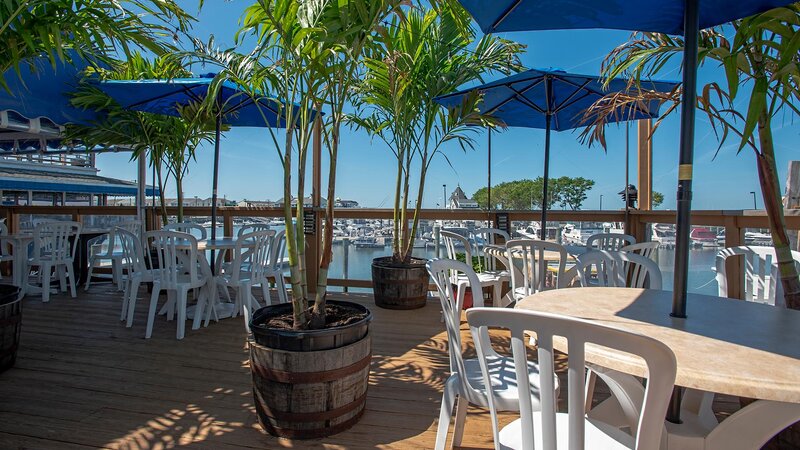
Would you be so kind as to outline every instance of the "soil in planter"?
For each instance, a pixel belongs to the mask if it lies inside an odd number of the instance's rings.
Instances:
[[[325,316],[326,321],[324,329],[344,326],[361,321],[368,316],[368,312],[348,306],[326,303]],[[293,330],[293,315],[291,311],[271,318],[262,325],[266,328],[281,330]],[[311,308],[307,311],[310,312]]]

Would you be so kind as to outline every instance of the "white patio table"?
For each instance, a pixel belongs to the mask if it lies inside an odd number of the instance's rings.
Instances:
[[[518,303],[516,308],[561,314],[590,320],[653,337],[669,346],[675,354],[677,362],[676,386],[757,399],[712,428],[700,426],[699,422],[688,417],[682,424],[666,422],[666,444],[669,449],[745,449],[758,448],[776,433],[800,419],[800,312],[767,305],[690,293],[687,299],[688,319],[670,318],[672,293],[668,291],[622,288],[600,288],[588,287],[546,291],[529,296]],[[603,348],[587,346],[586,360],[600,366],[643,377],[645,369],[643,361],[630,355]]]

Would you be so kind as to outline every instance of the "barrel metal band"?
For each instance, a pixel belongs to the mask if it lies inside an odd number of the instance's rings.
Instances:
[[[269,423],[262,423],[262,426],[271,434],[290,439],[301,438],[307,439],[314,438],[321,438],[342,432],[350,428],[357,423],[363,414],[365,409],[362,409],[351,418],[337,425],[330,427],[306,430],[299,430],[277,427]]]
[[[258,402],[260,409],[259,413],[267,418],[280,421],[297,422],[314,422],[330,420],[340,417],[356,409],[365,404],[367,395],[366,389],[364,393],[353,401],[337,408],[325,411],[313,412],[289,412],[271,409],[262,399],[258,392],[254,390],[254,395]]]
[[[312,372],[291,372],[267,368],[255,363],[251,361],[251,365],[252,371],[262,378],[272,381],[284,383],[317,383],[333,381],[355,373],[369,366],[371,361],[371,351],[364,358],[353,364],[340,368],[326,371]]]

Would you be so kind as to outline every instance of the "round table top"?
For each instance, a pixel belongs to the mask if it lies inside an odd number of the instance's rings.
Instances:
[[[224,237],[222,238],[198,240],[198,251],[211,250],[234,250],[239,239],[231,237]],[[247,248],[255,246],[255,242],[251,240],[248,240],[243,242],[242,246]]]
[[[545,291],[529,296],[518,303],[517,308],[554,313],[587,319],[652,337],[666,344],[675,354],[677,362],[676,385],[708,391],[751,398],[800,403],[800,311],[731,299],[689,293],[687,300],[687,319],[670,318],[672,292],[668,291],[622,288],[597,288],[587,287]],[[592,363],[639,376],[645,376],[644,360],[631,355],[596,346],[586,346],[586,360]]]
[[[561,257],[559,252],[548,250],[543,251],[545,261],[558,261]],[[506,251],[506,247],[498,245],[491,244],[487,244],[485,247],[495,248],[503,251],[504,252]],[[575,257],[567,252],[566,262],[575,262]],[[518,253],[514,253],[512,256],[516,257],[521,259]]]

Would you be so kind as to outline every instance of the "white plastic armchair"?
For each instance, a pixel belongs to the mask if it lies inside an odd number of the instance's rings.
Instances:
[[[507,258],[514,267],[511,271],[512,285],[512,292],[515,300],[519,300],[535,293],[560,287],[559,282],[564,276],[568,254],[565,247],[557,243],[545,241],[528,239],[518,239],[506,242]],[[548,257],[546,253],[553,256]]]
[[[470,242],[466,237],[456,233],[442,230],[440,233],[440,237],[447,251],[448,259],[457,260],[458,248],[463,248],[465,256],[465,260],[468,264],[472,265],[472,254]],[[507,275],[495,272],[482,272],[477,274],[481,289],[476,291],[472,291],[473,299],[476,297],[482,297],[482,288],[489,287],[492,289],[492,297],[495,304],[499,306],[501,298],[503,282],[507,279]],[[458,286],[457,296],[463,302],[468,283],[465,278],[461,277],[452,281]]]
[[[487,245],[494,246],[500,245],[504,246],[510,239],[509,234],[502,230],[491,228],[478,228],[473,231],[474,242],[475,246],[475,255],[479,257],[483,264],[485,264],[485,271],[490,272],[494,272],[501,271],[497,263],[497,258],[490,252],[486,252]],[[510,277],[506,271],[505,275]]]
[[[631,245],[636,243],[636,238],[629,235],[613,233],[599,233],[589,237],[586,242],[586,247],[589,249],[612,251],[616,251],[620,250],[627,245]]]
[[[490,386],[489,402],[495,449],[582,449],[587,448],[656,450],[660,448],[664,426],[664,418],[676,377],[676,362],[674,354],[665,344],[649,337],[570,317],[530,311],[489,308],[475,308],[467,311],[467,319],[474,339],[485,386]],[[643,404],[631,435],[619,429],[586,417],[584,392],[585,348],[587,344],[595,344],[640,357],[646,362],[648,375]],[[500,429],[497,419],[498,406],[495,395],[495,387],[491,380],[492,353],[483,340],[477,339],[490,327],[499,327],[510,331],[514,370],[518,379],[523,379],[528,366],[526,342],[526,332],[535,332],[538,339],[538,361],[541,380],[540,397],[535,399],[528,396],[519,396],[520,418]],[[569,348],[567,413],[557,413],[557,398],[552,380],[555,373],[553,340],[555,336],[565,339]]]
[[[120,243],[121,252],[128,268],[128,274],[124,281],[124,289],[123,302],[120,316],[120,320],[127,320],[126,327],[132,327],[139,288],[142,283],[154,281],[153,270],[148,268],[145,259],[144,253],[140,236],[128,230],[121,228],[115,228],[115,234]]]
[[[7,226],[4,222],[0,222],[0,262],[12,262],[15,260],[14,256],[11,252],[11,244],[7,238],[9,234]],[[21,270],[21,269],[13,266],[13,270]],[[2,278],[1,274],[0,278]]]
[[[123,256],[122,251],[115,248],[118,241],[116,234],[116,229],[124,229],[138,236],[141,231],[141,222],[136,220],[121,222],[111,229],[108,234],[94,239],[95,243],[90,246],[90,252],[88,265],[89,269],[84,289],[88,292],[93,277],[98,277],[94,273],[95,269],[99,268],[103,261],[111,261],[112,265],[112,282],[117,285],[118,290],[124,290],[124,285],[125,271],[130,272],[129,263]]]
[[[453,277],[463,278],[470,289],[479,289],[480,283],[477,276],[470,266],[462,262],[450,259],[438,259],[429,261],[426,266],[429,274],[438,291],[447,332],[447,341],[450,366],[450,375],[445,384],[434,450],[444,450],[454,405],[457,406],[452,445],[460,447],[463,434],[467,408],[469,404],[486,408],[489,404],[486,388],[487,383],[481,375],[481,371],[477,359],[464,359],[460,328],[463,300],[455,295],[452,282]],[[503,411],[517,411],[519,407],[518,377],[528,378],[527,389],[530,394],[522,397],[532,398],[534,405],[538,403],[540,381],[538,366],[534,363],[528,363],[525,373],[513,372],[513,361],[494,352],[489,344],[488,330],[484,330],[480,333],[473,334],[473,341],[481,340],[486,343],[483,348],[487,348],[488,374],[495,398],[494,404],[497,409]],[[551,378],[550,387],[557,391],[558,383],[557,378]],[[476,299],[478,307],[484,305],[480,299]]]
[[[658,242],[648,241],[649,242],[644,242],[626,245],[618,250],[625,252],[629,252],[641,255],[649,258],[655,260],[655,255],[658,248],[660,244]]]
[[[199,328],[204,310],[215,291],[214,279],[207,265],[198,260],[197,240],[192,234],[164,230],[147,232],[145,236],[153,249],[151,253],[151,267],[158,267],[153,273],[153,285],[145,337],[151,337],[159,296],[162,290],[168,293],[167,315],[170,319],[177,308],[177,339],[184,339],[187,314],[188,291],[193,289],[202,288],[198,297],[194,320],[193,329]],[[214,306],[209,304],[209,315]],[[180,265],[179,260],[189,261]]]
[[[285,257],[286,249],[286,241],[285,230],[281,230],[275,234],[270,247],[269,256],[269,262],[263,275],[266,279],[274,279],[279,303],[287,303],[289,300],[284,275],[286,267],[286,261]],[[269,297],[265,296],[265,301],[269,301]]]
[[[777,265],[777,261],[773,247],[759,246],[739,246],[722,249],[717,253],[715,264],[716,280],[718,284],[720,297],[728,297],[728,282],[725,267],[727,259],[734,256],[742,256],[744,260],[745,277],[744,275],[744,300],[779,306],[785,306],[784,296]],[[796,265],[800,264],[800,252],[792,251],[792,255]]]
[[[48,302],[50,293],[50,281],[53,269],[59,278],[61,290],[66,292],[67,276],[72,299],[76,297],[76,280],[74,272],[73,263],[81,229],[81,224],[77,222],[63,221],[50,221],[37,224],[33,234],[33,249],[32,256],[28,261],[28,274],[31,267],[39,267],[39,277],[41,281],[43,302]]]
[[[206,240],[208,237],[207,230],[202,226],[198,224],[189,222],[179,222],[168,224],[162,227],[162,231],[176,231],[190,234],[194,235],[193,231],[197,233],[196,239],[201,240]]]
[[[593,250],[578,256],[576,265],[579,282],[584,287],[593,286],[598,287],[622,287],[662,289],[662,274],[657,264],[651,259],[634,253]]]

